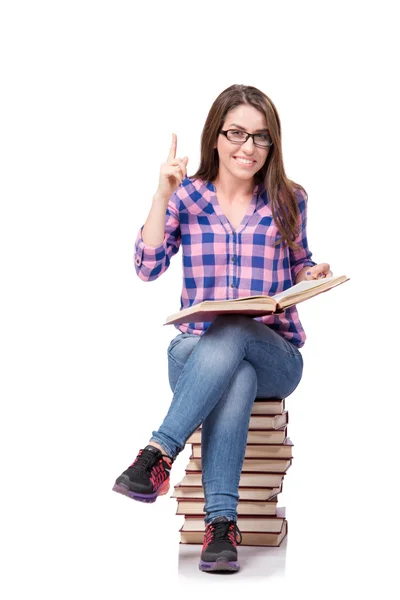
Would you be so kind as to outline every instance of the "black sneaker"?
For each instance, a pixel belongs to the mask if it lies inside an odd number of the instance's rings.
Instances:
[[[159,449],[151,445],[147,445],[145,448],[140,450],[138,455],[133,463],[117,478],[112,490],[139,501],[151,503],[155,501],[158,496],[168,493],[169,487],[169,481],[172,459],[163,454]]]
[[[203,571],[238,571],[240,567],[238,562],[236,545],[241,543],[242,537],[235,521],[231,521],[224,517],[219,517],[207,524],[204,535],[204,539],[200,561],[199,565],[199,569]]]

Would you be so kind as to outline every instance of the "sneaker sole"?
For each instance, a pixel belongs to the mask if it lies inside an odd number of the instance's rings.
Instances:
[[[114,491],[137,501],[148,503],[152,503],[156,500],[159,495],[163,495],[167,493],[171,484],[167,479],[160,487],[157,491],[152,494],[143,494],[134,492],[122,483],[114,485],[112,489]]]
[[[199,567],[200,571],[211,572],[235,572],[239,570],[240,566],[238,562],[234,561],[227,561],[224,559],[218,559],[213,562],[209,562],[200,560]]]

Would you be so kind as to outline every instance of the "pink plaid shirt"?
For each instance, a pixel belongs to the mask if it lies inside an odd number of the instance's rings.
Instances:
[[[171,259],[182,245],[183,279],[180,309],[186,308],[205,300],[231,299],[254,295],[265,295],[272,296],[294,285],[296,276],[303,267],[316,265],[307,246],[306,227],[307,195],[301,188],[295,191],[300,213],[298,235],[295,241],[301,248],[295,252],[281,245],[273,248],[273,242],[281,237],[271,213],[268,194],[263,183],[255,186],[251,203],[240,225],[234,231],[218,203],[215,186],[211,182],[186,177],[170,199],[166,211],[164,242],[157,247],[150,247],[142,241],[142,226],[138,233],[135,246],[135,268],[138,275],[144,281],[154,280],[167,270]],[[303,346],[306,338],[296,307],[292,306],[281,314],[254,318],[272,329],[299,348]],[[210,322],[192,322],[174,325],[182,332],[202,335],[209,326]]]

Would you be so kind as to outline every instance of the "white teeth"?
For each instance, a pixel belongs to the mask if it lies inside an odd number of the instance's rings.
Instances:
[[[251,164],[255,161],[250,160],[246,160],[241,158],[235,157],[235,161],[236,160],[241,163],[246,164]]]

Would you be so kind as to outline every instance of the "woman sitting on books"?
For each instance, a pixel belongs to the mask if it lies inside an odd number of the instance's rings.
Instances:
[[[282,159],[280,119],[273,103],[264,93],[251,86],[233,85],[220,94],[211,107],[202,132],[200,166],[194,175],[186,176],[188,157],[176,158],[177,138],[174,133],[167,161],[161,166],[159,183],[145,224],[138,233],[135,251],[135,266],[138,276],[145,281],[154,280],[167,270],[171,259],[182,245],[183,267],[182,309],[205,300],[231,299],[255,295],[274,295],[305,279],[314,279],[331,275],[329,264],[312,262],[306,235],[307,194],[303,188],[286,177]],[[236,546],[240,541],[240,533],[236,524],[239,484],[246,446],[250,416],[255,398],[286,398],[296,389],[302,376],[303,360],[300,350],[306,339],[295,305],[282,313],[254,318],[246,315],[219,315],[211,322],[193,322],[174,325],[179,331],[168,347],[169,377],[173,398],[167,414],[158,430],[153,431],[148,445],[140,450],[133,464],[117,478],[113,489],[136,500],[150,502],[168,491],[171,465],[193,432],[202,424],[202,480],[205,498],[205,534],[199,567],[203,570],[235,570],[239,569]]]

